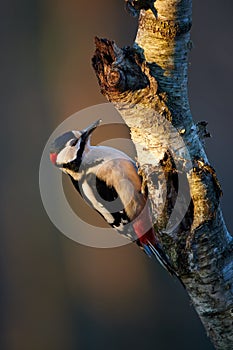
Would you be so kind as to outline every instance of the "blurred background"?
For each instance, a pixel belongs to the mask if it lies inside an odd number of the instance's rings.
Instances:
[[[158,350],[185,349],[214,350],[183,288],[155,262],[149,259],[135,246],[129,245],[113,249],[97,249],[79,245],[61,234],[49,220],[41,202],[38,183],[38,172],[40,159],[45,143],[54,129],[69,116],[79,110],[106,101],[101,95],[90,61],[94,51],[93,39],[95,35],[114,39],[119,46],[132,44],[136,31],[136,20],[127,15],[124,9],[124,1],[114,0],[83,1],[63,0],[10,0],[1,2],[1,96],[2,140],[1,200],[0,297],[0,323],[1,331],[0,348],[4,350],[87,350],[108,348],[112,350],[141,349],[154,348]],[[189,84],[190,90],[190,102],[195,120],[207,120],[213,138],[207,141],[207,151],[212,164],[216,169],[224,191],[222,205],[226,221],[230,231],[233,225],[232,206],[232,174],[233,169],[232,154],[233,145],[232,130],[232,87],[233,67],[232,18],[233,2],[228,0],[221,4],[216,0],[194,1],[192,37],[194,45],[190,58]]]

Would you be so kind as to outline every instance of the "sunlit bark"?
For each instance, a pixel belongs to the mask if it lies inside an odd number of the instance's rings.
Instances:
[[[219,203],[221,189],[214,170],[209,164],[204,148],[204,137],[209,136],[205,122],[194,123],[189,106],[187,84],[188,53],[191,47],[190,32],[192,21],[192,0],[159,0],[155,2],[148,0],[126,2],[128,7],[134,15],[139,15],[139,26],[134,46],[121,49],[112,41],[96,38],[96,49],[93,64],[103,94],[115,105],[130,128],[132,139],[136,146],[138,161],[148,187],[154,223],[159,241],[185,286],[210,338],[217,349],[233,349],[233,261],[232,257],[233,239],[226,229]]]

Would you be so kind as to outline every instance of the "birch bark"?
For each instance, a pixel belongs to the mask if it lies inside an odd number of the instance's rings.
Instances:
[[[194,123],[189,106],[187,85],[188,53],[191,47],[190,32],[192,21],[192,0],[128,0],[126,5],[133,15],[138,15],[139,21],[137,35],[133,47],[119,48],[113,41],[96,38],[96,50],[93,60],[93,66],[97,76],[102,93],[115,105],[130,129],[132,139],[136,147],[138,163],[148,187],[151,208],[158,239],[183,283],[204,326],[216,349],[232,350],[233,344],[233,240],[226,228],[219,203],[221,189],[215,171],[208,161],[204,148],[204,138],[209,136],[205,122]]]

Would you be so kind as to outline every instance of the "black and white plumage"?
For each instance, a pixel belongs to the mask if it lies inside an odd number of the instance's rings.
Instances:
[[[142,179],[138,174],[138,170],[134,161],[124,153],[114,148],[102,146],[91,146],[90,139],[92,133],[100,123],[100,119],[86,128],[80,131],[70,131],[65,133],[60,136],[52,143],[50,151],[50,158],[53,164],[70,176],[74,186],[81,195],[96,211],[100,213],[109,224],[120,233],[124,235],[132,241],[137,243],[145,252],[149,256],[155,256],[166,269],[173,275],[177,275],[171,266],[167,257],[162,250],[156,238],[153,228],[147,198],[147,193],[142,192]]]

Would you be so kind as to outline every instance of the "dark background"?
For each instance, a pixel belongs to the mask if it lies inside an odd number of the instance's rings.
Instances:
[[[132,43],[136,32],[136,21],[125,13],[123,0],[74,1],[50,0],[10,0],[1,2],[0,24],[1,30],[1,157],[2,161],[1,176],[1,225],[0,268],[1,281],[0,290],[0,317],[1,335],[0,348],[6,350],[49,350],[132,349],[183,350],[190,349],[209,350],[213,349],[192,306],[191,302],[178,282],[173,280],[157,263],[146,258],[137,247],[130,245],[113,249],[95,249],[80,245],[68,239],[55,228],[48,218],[41,202],[38,183],[38,171],[41,154],[48,138],[57,125],[76,111],[106,101],[101,95],[90,62],[94,50],[93,37],[97,35],[113,39],[121,46]],[[216,169],[222,184],[224,194],[222,205],[229,230],[233,225],[232,206],[232,125],[232,78],[233,74],[232,55],[233,51],[232,36],[232,0],[194,1],[192,38],[195,46],[191,54],[189,81],[191,106],[195,120],[208,120],[213,138],[208,141],[207,149],[210,160]]]

